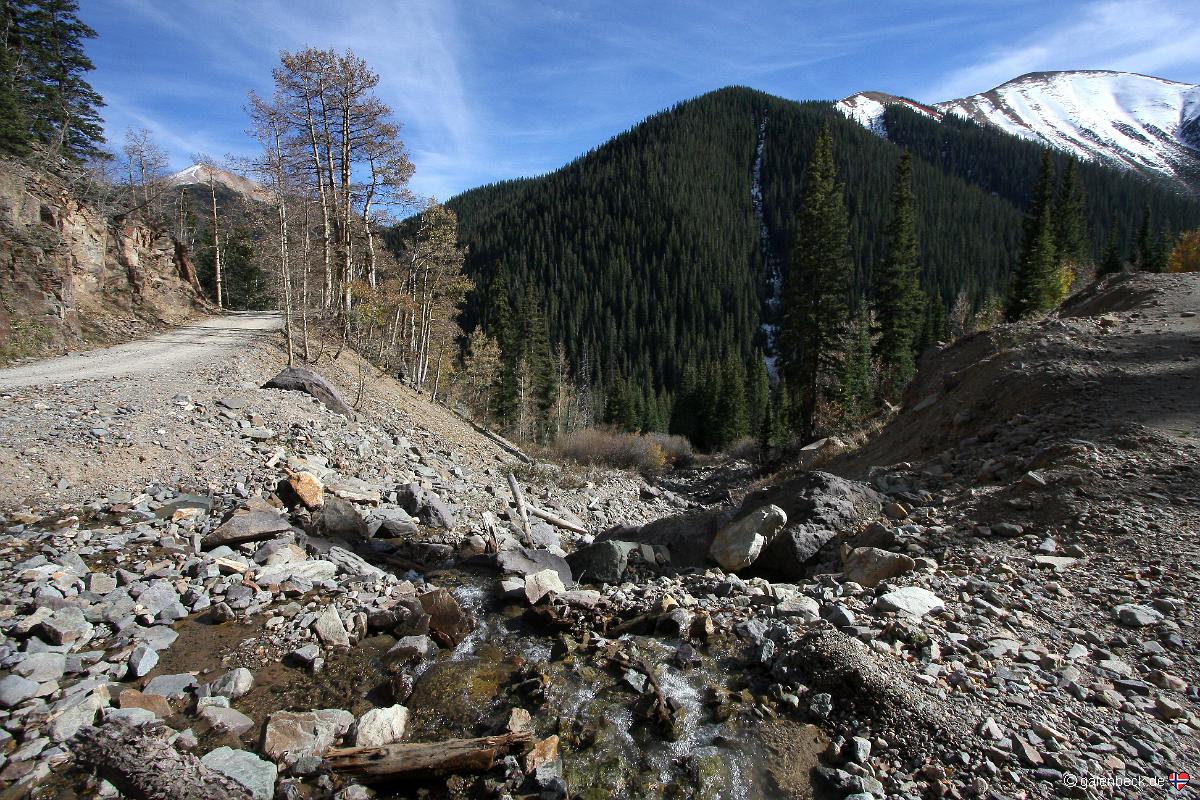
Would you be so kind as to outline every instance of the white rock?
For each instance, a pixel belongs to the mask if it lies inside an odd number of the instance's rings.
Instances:
[[[369,710],[358,719],[355,734],[355,745],[362,747],[380,746],[400,741],[404,736],[408,719],[408,709],[401,705],[395,705],[387,708],[377,708]]]
[[[710,547],[709,556],[727,571],[734,572],[750,565],[757,559],[766,545],[776,536],[786,523],[788,517],[782,509],[772,504],[757,509],[741,519],[728,525],[716,534]]]
[[[886,611],[894,611],[918,618],[922,617],[932,612],[944,609],[945,605],[944,601],[928,590],[920,587],[904,587],[887,593],[878,598],[875,606]]]

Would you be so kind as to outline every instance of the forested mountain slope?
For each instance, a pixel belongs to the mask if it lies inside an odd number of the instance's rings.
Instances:
[[[840,177],[845,185],[858,296],[868,291],[872,270],[882,257],[889,194],[902,146],[912,149],[925,289],[949,305],[961,290],[976,304],[1004,291],[1018,252],[1023,217],[1043,150],[1036,144],[950,116],[940,122],[899,106],[886,108],[890,140],[874,135],[824,102],[792,102],[744,88],[728,88],[708,94],[657,114],[550,175],[477,188],[447,202],[459,215],[461,241],[469,247],[467,268],[480,288],[466,311],[467,328],[486,318],[486,296],[502,263],[515,301],[531,285],[543,290],[551,338],[562,345],[569,361],[594,382],[606,382],[618,373],[645,386],[676,387],[686,367],[730,355],[747,360],[767,344],[762,325],[773,322],[774,299],[785,272],[805,168],[816,135],[824,123],[832,127]],[[1148,207],[1155,223],[1175,232],[1200,223],[1200,206],[1165,187],[1099,165],[1080,165],[1096,257],[1114,218],[1123,244],[1131,241]]]

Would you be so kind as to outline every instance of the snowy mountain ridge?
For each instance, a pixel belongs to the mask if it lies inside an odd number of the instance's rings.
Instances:
[[[1200,184],[1200,86],[1135,73],[1094,70],[1028,73],[980,94],[925,106],[910,100],[876,92],[860,92],[835,103],[839,111],[886,138],[882,111],[889,104],[902,103],[934,118],[949,114],[993,126],[1017,136],[1039,142],[1087,160],[1097,160],[1128,169],[1172,179],[1195,190]]]
[[[211,176],[213,182],[235,193],[259,202],[265,202],[271,199],[270,193],[261,185],[250,179],[220,168],[204,164],[195,164],[168,177],[167,181],[169,185],[178,187],[196,185],[207,187]]]

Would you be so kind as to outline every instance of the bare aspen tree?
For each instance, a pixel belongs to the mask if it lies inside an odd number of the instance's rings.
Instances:
[[[194,154],[192,158],[195,164],[199,165],[206,176],[211,198],[211,217],[213,244],[214,282],[215,303],[219,309],[224,307],[223,284],[221,254],[220,219],[216,186],[217,182],[215,172],[216,167],[215,160],[204,154]]]
[[[264,179],[270,189],[277,213],[280,257],[279,264],[282,286],[288,361],[288,366],[294,365],[294,340],[292,318],[292,291],[287,212],[290,189],[288,159],[284,142],[286,118],[278,103],[270,104],[251,91],[250,96],[251,132],[263,146],[263,155],[253,166],[259,177]]]
[[[148,209],[152,202],[162,190],[168,164],[168,158],[165,150],[154,141],[151,132],[144,127],[137,129],[127,129],[122,150],[126,158],[128,181],[131,198],[138,208]]]

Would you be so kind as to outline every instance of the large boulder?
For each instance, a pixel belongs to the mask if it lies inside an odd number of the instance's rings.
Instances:
[[[429,616],[429,628],[431,635],[445,646],[451,648],[456,647],[475,627],[475,622],[461,607],[452,594],[444,589],[437,589],[420,595],[419,599],[424,610]]]
[[[523,578],[546,569],[552,569],[557,572],[564,585],[568,588],[574,586],[573,570],[567,559],[545,550],[537,550],[521,547],[503,550],[493,556],[487,556],[502,573],[518,575]]]
[[[787,515],[789,524],[764,550],[758,562],[764,572],[791,580],[806,577],[809,563],[828,543],[840,534],[857,531],[863,519],[879,514],[882,500],[879,494],[867,485],[822,472],[812,472],[802,474],[779,485],[751,493],[743,503],[743,508],[770,503],[780,507]]]
[[[397,489],[397,499],[399,504],[406,512],[419,520],[423,524],[429,527],[438,527],[453,531],[456,525],[456,518],[452,509],[434,492],[416,483],[410,483]]]
[[[265,390],[270,388],[304,392],[315,398],[332,411],[351,419],[356,418],[353,409],[347,404],[334,387],[323,378],[310,370],[294,367],[287,367],[262,386]]]
[[[251,497],[245,506],[237,511],[219,527],[204,537],[203,546],[208,549],[216,548],[221,545],[235,545],[240,543],[274,538],[291,530],[291,523],[275,507],[258,497]]]
[[[676,567],[704,567],[708,565],[708,555],[714,536],[736,516],[731,508],[719,511],[704,511],[664,518],[650,522],[638,528],[622,527],[607,531],[597,537],[597,541],[622,541],[666,547],[670,554],[672,565]]]
[[[625,574],[631,553],[641,548],[639,543],[614,540],[607,540],[594,543],[570,554],[565,558],[572,574],[579,576],[579,580],[595,584],[600,583],[618,584]]]
[[[753,511],[721,529],[715,536],[709,548],[709,556],[726,571],[733,572],[743,569],[753,564],[768,543],[773,540],[787,522],[786,513],[776,505],[766,505]]]
[[[845,554],[843,572],[846,580],[855,582],[865,587],[873,587],[884,580],[902,575],[915,569],[915,562],[911,557],[875,547],[856,547]]]
[[[354,725],[356,717],[348,711],[336,709],[324,709],[304,712],[293,712],[281,711],[271,714],[267,722],[262,749],[273,761],[291,764],[302,757],[311,755],[319,757]]]
[[[353,503],[336,496],[331,495],[326,497],[317,519],[317,528],[322,536],[342,539],[354,542],[370,538],[371,534],[368,523]]]

